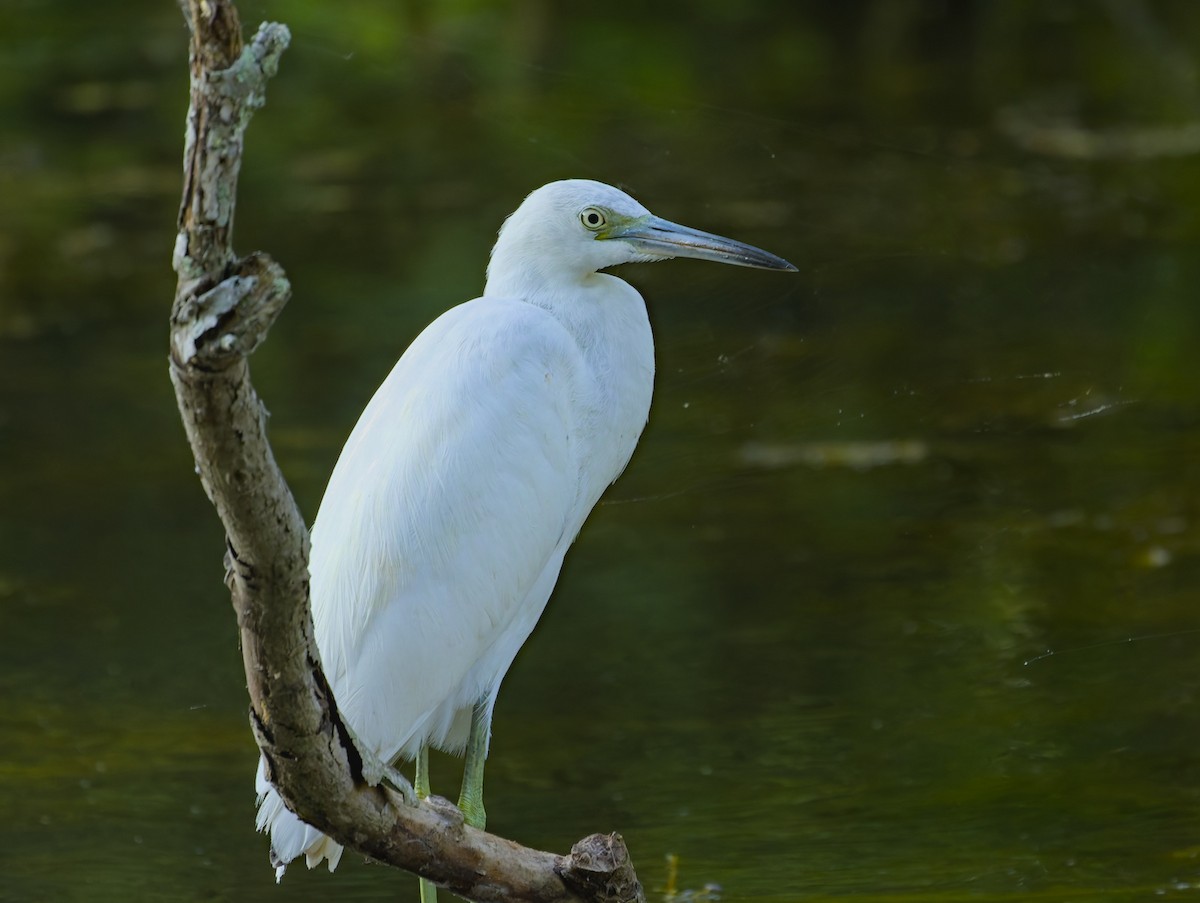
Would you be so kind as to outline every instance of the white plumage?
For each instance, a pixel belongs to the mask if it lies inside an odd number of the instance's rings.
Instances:
[[[548,184],[532,193],[504,224],[492,253],[484,295],[443,313],[412,343],[367,406],[341,452],[312,530],[311,595],[316,641],[341,714],[362,743],[386,762],[416,758],[425,745],[458,754],[467,745],[475,706],[482,704],[483,751],[500,682],[546,606],[568,548],[602,493],[626,466],[649,414],[654,368],[652,336],[643,299],[627,282],[596,271],[622,262],[690,256],[774,269],[795,269],[766,252],[660,220],[623,192],[595,181],[573,180]],[[277,876],[302,852],[310,868],[327,857],[332,871],[342,848],[292,815],[266,780],[260,761],[258,828],[269,831]]]

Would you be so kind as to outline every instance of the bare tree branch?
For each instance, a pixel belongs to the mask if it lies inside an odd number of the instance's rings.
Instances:
[[[251,704],[250,719],[273,783],[295,813],[339,842],[370,857],[420,875],[460,895],[476,901],[644,901],[644,895],[619,835],[593,835],[577,843],[567,857],[534,850],[465,825],[457,806],[436,797],[411,807],[387,788],[367,786],[360,757],[340,717],[320,665],[308,604],[308,531],[267,442],[264,409],[251,384],[247,357],[261,342],[291,294],[283,269],[262,252],[239,259],[231,248],[237,185],[245,130],[291,37],[285,25],[266,23],[244,47],[236,9],[228,0],[181,1],[190,29],[191,100],[185,137],[184,184],[173,263],[179,279],[171,318],[170,374],[200,479],[225,528],[227,537],[227,580],[238,622]]]

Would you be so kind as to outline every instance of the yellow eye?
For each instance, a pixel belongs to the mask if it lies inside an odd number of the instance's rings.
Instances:
[[[594,207],[588,207],[583,210],[580,215],[580,219],[584,227],[592,231],[597,231],[603,228],[607,222],[607,218],[601,209]]]

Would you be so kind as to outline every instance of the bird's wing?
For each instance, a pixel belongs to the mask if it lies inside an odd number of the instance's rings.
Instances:
[[[471,672],[511,625],[561,546],[572,539],[563,535],[577,519],[579,467],[572,441],[573,417],[587,376],[578,347],[555,318],[532,305],[489,298],[463,304],[438,318],[408,349],[364,411],[335,468],[314,526],[311,564],[313,612],[318,645],[339,706],[360,738],[388,757],[420,740],[419,733],[454,707],[469,706],[489,687],[463,685],[469,673],[476,683],[486,683],[490,675]]]

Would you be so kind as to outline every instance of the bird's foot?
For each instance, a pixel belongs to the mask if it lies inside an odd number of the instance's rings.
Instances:
[[[346,728],[359,754],[362,764],[362,777],[369,786],[375,787],[385,783],[398,793],[410,807],[418,805],[418,797],[411,783],[398,769],[386,762],[360,740],[347,724]]]
[[[398,793],[407,805],[414,807],[419,805],[418,797],[412,785],[404,775],[393,766],[381,762],[383,770],[379,781],[385,783]]]
[[[458,827],[465,823],[465,818],[461,809],[453,802],[441,796],[431,795],[423,800],[423,804],[427,806],[444,818],[453,827]]]

